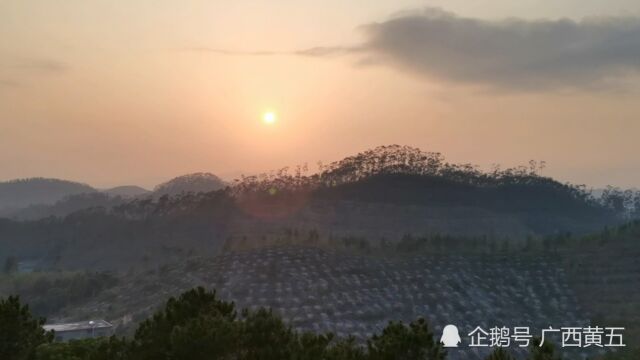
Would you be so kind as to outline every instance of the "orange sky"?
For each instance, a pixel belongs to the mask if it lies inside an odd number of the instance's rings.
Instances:
[[[422,76],[398,62],[380,62],[366,55],[348,53],[325,56],[226,54],[193,49],[220,49],[245,52],[259,51],[290,52],[317,47],[357,47],[367,40],[362,25],[384,22],[405,10],[437,5],[460,16],[488,21],[507,17],[555,19],[602,15],[639,17],[640,5],[635,1],[481,1],[362,1],[135,1],[123,6],[111,1],[0,1],[0,180],[35,176],[56,177],[86,182],[99,187],[133,184],[149,187],[178,175],[206,170],[227,178],[306,162],[329,161],[382,144],[404,144],[441,152],[451,161],[512,166],[533,159],[547,161],[546,174],[567,181],[592,185],[640,186],[640,162],[637,136],[640,132],[640,104],[636,73],[625,78],[629,86],[618,88],[527,89],[479,86],[443,76]],[[279,119],[273,126],[260,121],[265,110],[274,109]]]

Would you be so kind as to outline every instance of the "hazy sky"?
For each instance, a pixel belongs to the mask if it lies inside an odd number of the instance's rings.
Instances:
[[[210,171],[226,178],[308,162],[331,161],[382,144],[405,144],[443,153],[449,161],[512,166],[534,159],[548,162],[544,174],[566,181],[591,185],[640,186],[640,3],[636,0],[456,0],[444,1],[376,0],[173,1],[53,0],[0,0],[0,180],[35,176],[56,177],[86,182],[101,187],[133,183],[149,187],[175,176],[198,171]],[[277,113],[278,121],[270,126],[261,121],[262,114],[269,109]]]

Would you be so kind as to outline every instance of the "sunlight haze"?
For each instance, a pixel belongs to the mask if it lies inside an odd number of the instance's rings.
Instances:
[[[619,0],[605,1],[363,1],[134,1],[127,5],[111,1],[0,1],[0,181],[39,176],[77,180],[99,187],[134,184],[149,188],[178,175],[201,171],[212,172],[226,179],[299,164],[331,161],[383,144],[404,144],[442,153],[451,162],[476,164],[487,169],[493,164],[512,167],[534,159],[548,162],[543,174],[565,181],[599,187],[609,184],[625,187],[640,187],[640,160],[638,153],[640,77],[631,60],[634,54],[623,54],[611,64],[585,64],[585,71],[566,64],[546,64],[527,73],[508,71],[521,69],[521,64],[502,63],[503,75],[482,66],[480,49],[442,49],[449,59],[431,59],[428,52],[409,53],[409,49],[394,47],[404,32],[402,20],[434,18],[455,23],[461,18],[475,18],[482,30],[505,18],[520,19],[534,34],[538,21],[545,20],[555,29],[563,26],[557,19],[610,18],[639,19],[640,2]],[[593,61],[611,59],[604,55]]]

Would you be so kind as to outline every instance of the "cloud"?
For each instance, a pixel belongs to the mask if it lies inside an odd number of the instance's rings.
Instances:
[[[0,79],[0,88],[15,88],[19,86],[19,83],[15,81],[6,79]]]
[[[41,58],[22,58],[15,62],[11,67],[15,69],[31,71],[46,73],[59,73],[66,72],[69,68],[67,64],[56,60]]]
[[[201,47],[190,47],[192,48],[183,49],[187,51],[209,53],[223,55],[229,55],[252,56],[263,56],[284,55],[291,54],[286,52],[268,51],[249,51],[233,50],[217,48]]]
[[[375,63],[387,65],[422,76],[454,82],[506,89],[537,90],[564,88],[598,88],[622,82],[626,76],[640,73],[640,19],[607,17],[591,18],[575,21],[566,19],[529,21],[518,19],[509,19],[494,21],[466,18],[437,9],[429,8],[419,12],[407,13],[384,22],[369,24],[362,27],[367,39],[358,49]]]
[[[45,76],[61,74],[68,71],[69,67],[66,63],[46,58],[28,57],[11,57],[3,60],[0,55],[0,75],[6,75],[6,78],[0,78],[0,89],[15,89],[27,85],[35,79]]]
[[[339,55],[351,54],[355,54],[360,53],[363,49],[359,47],[345,47],[336,46],[332,47],[316,47],[300,50],[293,52],[293,54],[302,56],[321,57]]]
[[[538,91],[562,89],[610,90],[621,89],[640,75],[640,17],[593,17],[577,21],[568,19],[552,20],[527,20],[512,18],[501,20],[486,20],[462,17],[436,8],[426,8],[419,11],[405,11],[386,21],[359,26],[366,37],[360,45],[350,46],[315,47],[291,51],[237,51],[204,47],[187,49],[224,55],[265,56],[289,55],[311,57],[326,57],[355,54],[359,58],[356,64],[360,66],[389,66],[425,79],[434,79],[451,83],[469,84],[500,90]]]
[[[217,48],[201,47],[193,47],[185,50],[196,52],[203,52],[222,55],[254,56],[266,56],[289,55],[294,55],[316,57],[322,57],[335,55],[339,55],[356,52],[359,50],[353,47],[315,47],[292,51],[271,51],[265,50],[251,51],[233,50]]]

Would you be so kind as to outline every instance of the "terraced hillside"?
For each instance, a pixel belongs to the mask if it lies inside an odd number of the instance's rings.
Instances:
[[[599,234],[583,238],[568,246],[562,253],[569,280],[580,300],[582,307],[592,313],[594,321],[605,322],[614,326],[623,326],[627,328],[628,337],[632,343],[638,344],[640,340],[640,261],[640,221],[635,221],[620,227],[606,230]]]
[[[560,263],[539,258],[509,258],[470,256],[431,256],[425,255],[397,258],[380,258],[345,254],[313,248],[280,247],[227,254],[207,259],[193,259],[184,264],[162,267],[155,271],[140,274],[116,287],[106,291],[85,305],[61,312],[56,320],[85,319],[89,317],[104,317],[118,325],[118,331],[126,333],[135,322],[148,316],[170,296],[199,285],[217,289],[223,299],[234,300],[241,307],[271,307],[297,329],[319,332],[331,331],[342,337],[351,334],[361,339],[380,331],[389,320],[409,321],[421,317],[427,318],[438,334],[446,324],[456,324],[465,335],[477,326],[487,329],[496,326],[530,326],[533,334],[549,326],[586,326],[590,317],[580,306],[574,292],[570,288]],[[465,348],[450,353],[453,359],[476,359],[486,355],[486,351]]]

